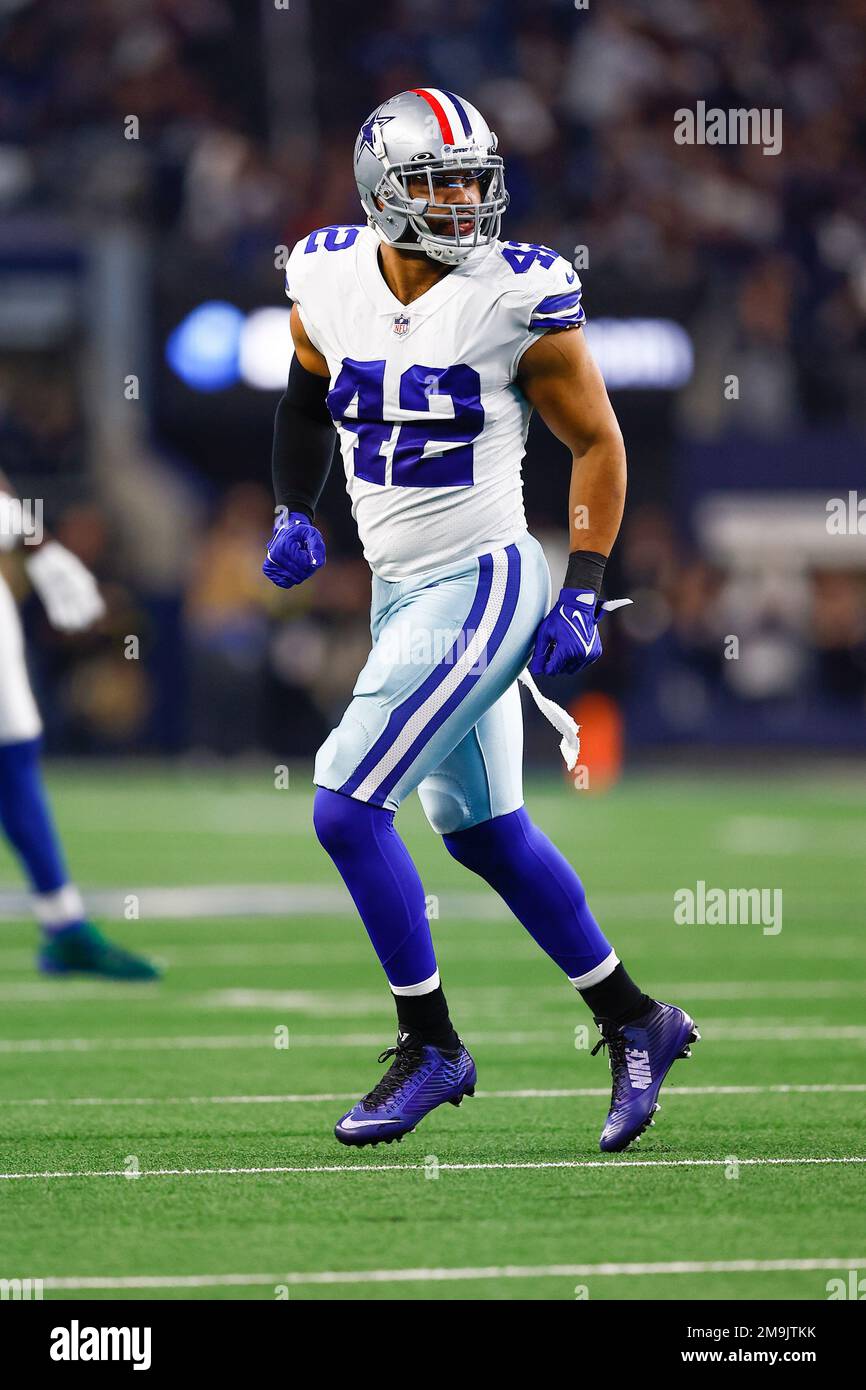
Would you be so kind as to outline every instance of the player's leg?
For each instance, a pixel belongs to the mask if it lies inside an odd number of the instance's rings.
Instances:
[[[149,979],[158,973],[149,963],[107,943],[93,925],[86,920],[80,892],[70,879],[42,780],[40,764],[41,722],[27,676],[22,635],[17,609],[5,583],[0,578],[0,824],[31,885],[33,911],[42,929],[43,939],[39,957],[40,968],[53,974],[77,970],[120,978]]]
[[[515,684],[486,712],[462,742],[419,787],[419,796],[432,828],[439,833],[452,856],[488,882],[500,894],[520,922],[580,991],[584,993],[612,976],[625,974],[587,904],[584,888],[575,870],[525,811],[522,788],[522,715],[519,690]],[[622,986],[628,1003],[639,1004],[646,998],[634,987]]]
[[[336,863],[356,903],[394,993],[401,1033],[424,1047],[452,1053],[465,1072],[456,1078],[433,1077],[429,1091],[442,1084],[453,1089],[441,1099],[459,1099],[474,1083],[474,1066],[453,1032],[435,962],[421,882],[392,824],[398,804],[451,750],[514,680],[526,661],[533,634],[547,603],[547,574],[537,542],[527,541],[418,581],[374,586],[374,650],[355,688],[353,702],[317,756],[315,818],[318,836]],[[366,1117],[357,1107],[347,1115],[350,1136],[336,1128],[343,1142],[372,1142],[398,1130],[376,1129],[377,1107]],[[359,1138],[361,1124],[371,1138]]]
[[[455,859],[487,881],[498,892],[521,923],[566,975],[590,1008],[608,1048],[615,1089],[600,1145],[605,1149],[621,1149],[640,1134],[658,1107],[657,1097],[667,1071],[697,1035],[693,1021],[684,1011],[649,998],[631,979],[589,909],[583,884],[570,864],[525,811],[522,793],[522,715],[518,689],[513,686],[482,718],[466,738],[419,787],[419,796],[429,821]]]

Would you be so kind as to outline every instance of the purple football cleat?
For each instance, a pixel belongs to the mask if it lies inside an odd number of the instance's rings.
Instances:
[[[454,1054],[443,1052],[431,1045],[420,1043],[406,1034],[399,1034],[396,1047],[387,1049],[379,1057],[380,1064],[392,1056],[392,1065],[375,1087],[338,1121],[334,1133],[339,1142],[352,1146],[374,1145],[380,1142],[389,1143],[412,1131],[429,1112],[447,1101],[458,1107],[465,1095],[474,1095],[477,1067],[463,1044]]]
[[[660,1109],[657,1098],[668,1071],[676,1059],[691,1056],[689,1044],[701,1038],[692,1017],[676,1006],[655,1002],[650,1010],[635,1022],[620,1027],[604,1022],[598,1024],[603,1037],[593,1050],[592,1055],[607,1046],[612,1082],[610,1111],[598,1143],[603,1152],[619,1152],[638,1139],[646,1127],[654,1123],[653,1114]]]

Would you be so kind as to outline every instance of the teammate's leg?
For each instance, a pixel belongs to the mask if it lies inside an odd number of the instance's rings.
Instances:
[[[53,974],[78,970],[121,978],[148,979],[159,973],[148,962],[109,944],[85,917],[81,895],[69,876],[45,790],[40,769],[41,722],[27,676],[20,622],[16,606],[4,582],[0,578],[0,826],[16,854],[30,883],[32,908],[42,929],[43,939],[39,959],[40,968]]]

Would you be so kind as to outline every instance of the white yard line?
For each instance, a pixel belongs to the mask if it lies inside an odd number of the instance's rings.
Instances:
[[[254,1105],[336,1103],[356,1098],[356,1092],[337,1093],[304,1093],[167,1097],[56,1097],[0,1098],[0,1106],[50,1107],[67,1106],[96,1108],[125,1106],[196,1105]],[[810,1084],[665,1086],[665,1096],[715,1096],[821,1094],[866,1094],[866,1083],[846,1084]],[[606,1098],[610,1092],[610,1085],[602,1087],[497,1090],[476,1090],[475,1095],[477,1099],[555,1099]]]
[[[376,1172],[418,1172],[427,1170],[426,1163],[360,1164],[346,1163],[338,1165],[287,1165],[240,1167],[143,1169],[136,1173],[125,1170],[59,1170],[0,1173],[0,1181],[120,1177],[132,1181],[147,1177],[241,1176],[326,1174],[352,1174]],[[437,1171],[458,1172],[576,1169],[697,1168],[726,1167],[731,1161],[730,1157],[717,1159],[577,1160],[511,1162],[437,1163]],[[738,1166],[817,1166],[866,1164],[866,1156],[831,1157],[737,1158]]]
[[[0,1039],[0,1053],[52,1053],[73,1052],[222,1050],[268,1048],[274,1047],[274,1034],[263,1034],[84,1038]],[[713,1043],[745,1043],[765,1041],[866,1042],[866,1025],[758,1025],[715,1022],[711,1029],[705,1020],[699,1020],[705,1041]],[[562,1029],[541,1031],[467,1031],[464,1035],[468,1045],[493,1046],[560,1045],[571,1028],[571,1021],[564,1018]],[[335,1034],[301,1034],[290,1031],[290,1047],[306,1049],[363,1048],[382,1049],[383,1033]]]
[[[140,920],[272,917],[276,918],[325,915],[343,917],[357,915],[354,905],[345,887],[330,883],[301,885],[289,882],[281,883],[101,887],[83,890],[86,906],[93,915],[117,921],[124,921],[128,894],[139,897]],[[627,893],[598,893],[592,902],[595,912],[608,916],[628,916],[645,920],[656,917],[671,923],[674,905],[672,894],[655,891]],[[437,894],[441,918],[470,918],[482,921],[514,920],[507,906],[490,891],[443,888]],[[30,919],[30,905],[26,891],[0,886],[0,921],[21,921]]]
[[[341,1271],[144,1276],[68,1276],[43,1278],[43,1288],[48,1291],[183,1289],[249,1287],[469,1281],[533,1278],[559,1278],[620,1277],[695,1274],[846,1271],[866,1268],[866,1257],[762,1260],[750,1259],[723,1261],[677,1261],[673,1262],[536,1265],[495,1265],[483,1267],[442,1267]]]

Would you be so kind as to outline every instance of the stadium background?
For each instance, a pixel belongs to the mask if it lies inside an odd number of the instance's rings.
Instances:
[[[367,646],[368,577],[353,533],[338,460],[321,511],[331,559],[320,581],[285,597],[257,574],[270,515],[269,436],[279,388],[245,385],[233,331],[255,310],[285,310],[277,251],[318,225],[359,220],[350,156],[359,118],[384,97],[418,79],[468,92],[499,130],[512,196],[507,235],[584,254],[588,319],[671,321],[685,330],[694,366],[676,373],[659,345],[621,339],[616,366],[652,387],[612,390],[630,454],[630,500],[609,587],[636,596],[633,612],[608,628],[608,657],[579,687],[606,693],[624,714],[632,759],[652,748],[781,746],[798,754],[863,745],[866,707],[866,545],[828,532],[826,503],[862,484],[866,397],[863,62],[855,0],[777,7],[755,1],[600,5],[577,15],[573,4],[414,0],[371,7],[293,0],[289,10],[217,0],[36,5],[6,0],[0,63],[0,463],[25,496],[45,497],[52,526],[101,576],[111,607],[101,631],[73,644],[52,634],[31,604],[35,674],[52,753],[262,752],[305,758],[340,714]],[[710,106],[783,108],[783,155],[770,157],[754,146],[674,145],[672,112],[701,98]],[[529,520],[561,573],[568,470],[564,451],[534,426],[525,471]],[[248,337],[253,379],[285,377],[286,337],[259,312],[259,347]],[[234,306],[235,316],[200,350],[216,322],[200,316],[200,340],[166,360],[175,330],[213,303]],[[530,716],[529,757],[545,757],[535,718]],[[140,661],[124,659],[125,635],[140,636]],[[725,657],[726,636],[739,637],[739,656]],[[734,374],[740,398],[725,396]]]
[[[859,0],[775,4],[749,0],[594,0],[581,12],[568,0],[384,0],[376,5],[291,0],[288,10],[244,0],[0,0],[0,466],[101,578],[110,616],[75,641],[54,634],[13,563],[47,735],[49,783],[74,872],[105,929],[168,967],[157,989],[38,979],[18,866],[0,845],[0,1159],[4,1204],[0,1275],[45,1276],[47,1296],[273,1297],[285,1278],[306,1297],[573,1297],[586,1276],[591,1298],[824,1298],[828,1270],[866,1269],[862,1198],[866,661],[866,554],[862,535],[828,528],[827,503],[862,488],[866,414],[866,62]],[[607,624],[605,660],[577,682],[551,681],[554,698],[579,701],[590,793],[570,788],[549,727],[525,702],[530,810],[579,868],[595,910],[637,980],[694,1011],[705,1040],[667,1087],[663,1120],[641,1146],[659,1167],[597,1160],[608,1071],[575,1042],[582,1015],[556,973],[495,899],[448,859],[411,798],[399,821],[439,913],[433,926],[454,1018],[478,1058],[484,1091],[458,1111],[434,1115],[374,1173],[345,1177],[369,1159],[337,1150],[330,1129],[343,1104],[371,1084],[394,1024],[381,975],[341,884],[309,833],[312,753],[341,710],[368,647],[369,584],[336,468],[320,512],[330,560],[314,584],[279,593],[259,575],[271,515],[270,424],[287,364],[280,250],[316,226],[358,220],[350,153],[359,121],[387,94],[421,81],[467,94],[499,130],[513,201],[507,235],[587,254],[584,298],[629,447],[631,493],[608,589],[636,600]],[[525,470],[528,514],[558,576],[565,562],[568,458],[543,430],[533,428]],[[706,106],[783,109],[783,152],[674,143],[674,110]],[[673,892],[697,883],[783,892],[784,928],[674,924]],[[428,1157],[478,1171],[418,1177]],[[154,1181],[121,1182],[131,1155]],[[292,764],[289,790],[274,789],[282,762]],[[407,1279],[422,1261],[442,1278]]]

